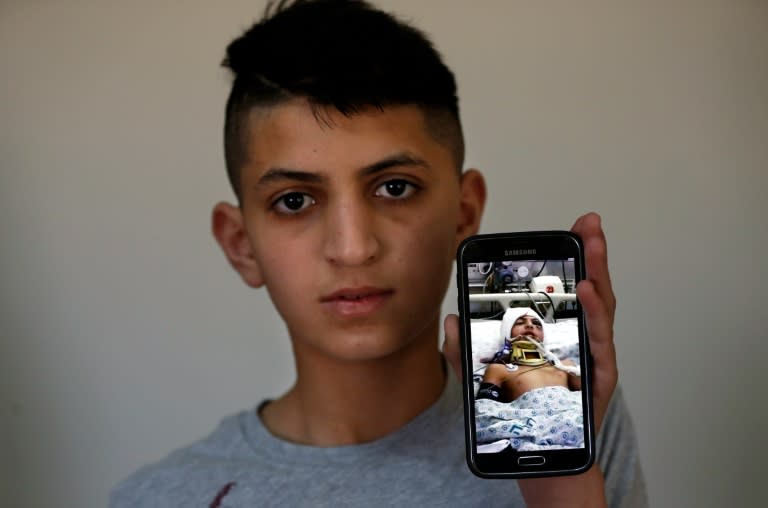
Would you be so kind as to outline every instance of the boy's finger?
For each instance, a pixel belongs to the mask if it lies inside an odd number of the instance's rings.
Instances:
[[[576,221],[574,223],[571,229],[571,231],[577,233],[578,235],[578,230],[580,230],[583,222],[584,218],[587,215],[583,215],[579,217],[578,217]]]
[[[585,313],[589,338],[590,349],[594,362],[594,376],[593,393],[595,402],[597,429],[599,427],[618,379],[615,348],[613,340],[613,322],[601,298],[596,291],[594,285],[591,281],[581,281],[577,287],[577,293]]]
[[[587,261],[587,278],[594,283],[596,292],[600,296],[611,316],[613,317],[616,305],[616,300],[613,291],[608,267],[607,252],[607,246],[601,230],[600,236],[588,238],[585,242],[585,253]]]
[[[577,287],[577,294],[584,310],[592,353],[596,362],[615,365],[615,355],[613,339],[613,324],[605,305],[596,291],[594,285],[591,281],[581,281]]]
[[[587,278],[595,284],[595,289],[605,304],[612,319],[616,304],[608,268],[607,251],[607,245],[604,233],[601,226],[601,220],[598,214],[591,212],[580,217],[573,226],[572,231],[581,237],[584,245],[586,261]]]
[[[459,333],[459,325],[458,316],[454,314],[448,314],[444,321],[445,340],[443,346],[443,353],[456,374],[457,378],[462,380]]]

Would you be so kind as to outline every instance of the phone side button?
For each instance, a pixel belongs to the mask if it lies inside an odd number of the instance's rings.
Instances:
[[[518,465],[523,466],[537,466],[545,464],[545,457],[541,456],[523,456],[518,458]]]

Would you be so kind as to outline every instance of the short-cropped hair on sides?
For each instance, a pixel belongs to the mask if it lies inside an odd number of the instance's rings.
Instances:
[[[464,159],[464,147],[455,78],[427,37],[421,31],[361,0],[282,0],[268,3],[263,18],[227,46],[223,66],[231,70],[234,78],[225,111],[224,144],[227,173],[238,200],[242,200],[240,172],[248,157],[249,120],[255,110],[276,106],[300,97],[307,100],[319,122],[329,122],[326,108],[334,108],[347,117],[369,108],[383,109],[388,106],[415,105],[423,111],[427,130],[432,137],[450,150],[460,174]]]

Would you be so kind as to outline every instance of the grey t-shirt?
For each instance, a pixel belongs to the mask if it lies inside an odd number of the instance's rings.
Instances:
[[[159,462],[141,469],[113,489],[110,501],[111,508],[138,507],[268,507],[275,506],[354,507],[387,506],[451,507],[525,506],[515,480],[481,480],[469,471],[465,458],[461,388],[451,373],[443,394],[436,403],[396,432],[370,443],[335,447],[317,447],[293,444],[275,437],[265,428],[254,409],[225,418],[214,432],[199,442],[178,450]],[[598,461],[605,475],[608,505],[612,507],[646,507],[647,502],[634,431],[619,389],[617,389],[597,440]]]

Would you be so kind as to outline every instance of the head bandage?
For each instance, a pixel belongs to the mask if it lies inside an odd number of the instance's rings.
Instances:
[[[564,365],[556,355],[548,350],[545,345],[534,338],[522,338],[513,342],[514,337],[510,337],[511,331],[517,319],[526,315],[538,318],[542,324],[543,337],[547,337],[547,325],[536,311],[527,307],[513,307],[507,309],[502,319],[500,332],[504,342],[502,349],[504,353],[508,353],[510,362],[519,365],[538,366],[548,362],[558,369],[576,376],[580,376],[580,370],[579,366]]]
[[[542,324],[542,333],[545,338],[547,335],[547,323],[545,323],[542,317],[534,310],[528,307],[511,307],[506,310],[502,319],[500,332],[503,339],[511,339],[514,337],[510,337],[511,331],[517,319],[523,316],[529,316],[537,318]]]

